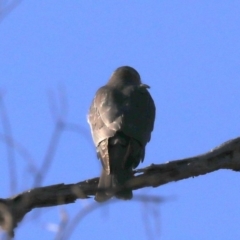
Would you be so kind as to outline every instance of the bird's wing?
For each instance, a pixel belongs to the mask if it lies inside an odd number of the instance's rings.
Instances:
[[[142,155],[141,160],[144,160],[144,151],[146,143],[151,140],[150,139],[153,128],[155,116],[155,106],[152,98],[147,89],[147,85],[142,85],[138,86],[130,86],[123,89],[119,90],[105,86],[98,90],[89,111],[88,120],[91,127],[91,130],[96,148],[101,142],[101,146],[98,148],[100,157],[103,165],[108,173],[110,170],[109,162],[108,139],[114,136],[117,131],[120,131],[132,139],[139,142],[142,147]],[[133,165],[138,166],[140,159]]]
[[[122,117],[121,108],[118,103],[119,102],[121,103],[118,92],[115,91],[107,86],[104,86],[99,89],[96,94],[89,111],[88,117],[88,121],[90,125],[93,139],[98,152],[98,156],[101,160],[103,166],[107,173],[110,174],[110,166],[108,146],[108,139],[114,136],[117,131],[121,128]]]
[[[96,146],[103,140],[113,136],[117,131],[121,131],[128,136],[140,142],[144,147],[149,140],[154,126],[155,114],[155,105],[153,100],[147,89],[147,85],[141,85],[139,86],[129,86],[121,91],[105,86],[98,90],[89,111],[88,120],[90,124],[94,141]]]
[[[153,100],[150,94],[147,89],[149,87],[146,85],[141,85],[131,89],[126,89],[124,95],[128,96],[127,97],[124,104],[123,111],[123,117],[122,121],[121,130],[123,132],[130,137],[140,142],[143,147],[150,141],[152,131],[154,126],[155,114],[155,105]]]
[[[122,116],[121,107],[118,106],[118,100],[120,100],[117,92],[106,86],[99,88],[96,94],[89,111],[88,117],[88,121],[90,125],[92,134],[96,148],[99,144],[99,143],[105,139],[112,137],[121,127],[122,120]],[[121,105],[121,100],[120,103]]]

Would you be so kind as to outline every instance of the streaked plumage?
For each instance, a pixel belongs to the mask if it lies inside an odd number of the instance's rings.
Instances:
[[[132,199],[132,191],[129,189],[124,189],[116,192],[116,188],[123,186],[128,179],[132,177],[132,169],[137,167],[140,162],[144,160],[145,152],[145,146],[150,140],[154,124],[155,114],[155,105],[147,89],[149,86],[142,84],[138,73],[135,69],[125,66],[115,70],[107,84],[99,89],[96,94],[89,111],[88,119],[91,129],[93,140],[97,150],[98,157],[101,161],[103,168],[99,183],[99,190],[95,196],[95,200],[101,202],[111,198],[114,194],[117,198],[126,199]]]

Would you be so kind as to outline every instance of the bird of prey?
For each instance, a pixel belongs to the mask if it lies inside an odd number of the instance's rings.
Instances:
[[[132,190],[125,187],[125,183],[133,176],[132,169],[136,168],[144,159],[145,153],[145,146],[150,140],[152,131],[154,126],[155,114],[155,104],[148,90],[149,86],[141,82],[140,75],[134,68],[127,66],[116,68],[106,85],[98,89],[90,108],[88,118],[94,143],[96,147],[98,157],[101,161],[103,167],[98,186],[97,192],[94,199],[99,202],[105,201],[114,196],[118,198],[127,200],[132,198]]]

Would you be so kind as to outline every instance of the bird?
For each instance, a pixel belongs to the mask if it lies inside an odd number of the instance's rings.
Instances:
[[[93,100],[88,113],[88,122],[90,126],[92,136],[96,149],[98,159],[101,160],[102,170],[95,196],[96,202],[103,202],[113,197],[125,200],[129,200],[133,197],[132,190],[126,187],[126,182],[133,177],[133,169],[137,167],[144,160],[146,144],[150,141],[152,132],[154,127],[155,115],[155,104],[148,90],[150,87],[142,82],[139,73],[133,68],[129,66],[122,66],[115,70],[106,84],[98,89]]]

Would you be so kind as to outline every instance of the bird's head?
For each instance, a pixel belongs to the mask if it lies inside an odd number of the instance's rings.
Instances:
[[[117,68],[113,73],[110,78],[108,84],[109,85],[113,86],[125,84],[123,85],[140,85],[141,83],[141,79],[139,74],[134,68],[127,66],[124,66]]]

